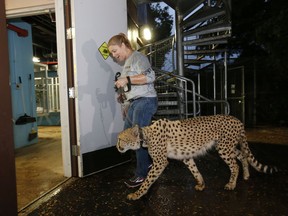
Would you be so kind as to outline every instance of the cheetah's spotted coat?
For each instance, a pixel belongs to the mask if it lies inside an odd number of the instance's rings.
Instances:
[[[261,164],[254,158],[248,146],[243,124],[237,118],[227,115],[216,115],[212,116],[204,116],[181,120],[172,121],[165,119],[161,119],[146,127],[140,128],[137,126],[122,131],[118,136],[117,148],[119,152],[125,152],[130,149],[135,150],[139,149],[141,145],[148,148],[149,153],[153,161],[153,165],[141,187],[134,193],[129,194],[127,198],[133,200],[138,199],[146,194],[151,185],[155,182],[168,164],[168,158],[180,160],[185,163],[195,178],[197,183],[194,189],[202,191],[205,187],[205,184],[201,174],[198,170],[193,158],[201,155],[205,155],[210,148],[215,147],[220,156],[228,166],[231,173],[229,181],[225,186],[225,189],[232,190],[236,187],[236,183],[239,171],[236,159],[241,161],[243,169],[243,178],[248,181],[249,175],[249,164],[259,172],[270,173],[276,171],[276,168],[269,167]]]

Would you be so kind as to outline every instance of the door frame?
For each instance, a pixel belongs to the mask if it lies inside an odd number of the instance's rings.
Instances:
[[[69,70],[71,68],[73,69],[73,62],[74,61],[70,62],[66,59],[70,56],[73,56],[73,51],[70,47],[69,40],[67,43],[66,30],[66,23],[68,18],[65,18],[65,13],[70,13],[70,6],[66,4],[66,6],[63,1],[55,1],[55,4],[46,4],[46,5],[28,8],[11,10],[6,14],[6,18],[15,18],[25,16],[31,16],[38,15],[55,11],[56,19],[57,19],[56,26],[57,49],[58,61],[58,71],[62,71],[59,74],[60,85],[59,89],[60,93],[60,101],[61,123],[62,145],[62,160],[63,166],[64,176],[69,177],[74,176],[78,176],[78,162],[74,159],[78,157],[72,157],[72,150],[71,144],[76,142],[76,131],[74,128],[76,128],[76,125],[74,121],[70,121],[71,116],[72,111],[70,111],[70,106],[73,106],[71,99],[68,103],[68,79],[71,83],[73,80],[70,76],[73,75],[73,70]],[[71,133],[71,129],[73,131],[75,130],[75,132]],[[70,134],[73,134],[72,138],[71,139]],[[71,1],[64,1],[67,2],[69,3]]]
[[[12,114],[12,100],[11,96],[9,58],[8,39],[8,35],[6,22],[5,5],[5,0],[0,0],[0,20],[1,18],[0,27],[0,51],[1,65],[0,84],[1,88],[0,95],[2,101],[6,101],[0,107],[0,114],[1,118],[0,129],[1,133],[0,134],[0,162],[1,166],[0,173],[1,178],[0,191],[1,189],[0,201],[1,205],[0,210],[0,215],[17,215],[17,203],[16,180],[15,155],[14,150],[13,129]]]
[[[60,96],[60,102],[61,100],[65,106],[68,106],[61,109],[61,113],[68,110],[68,119],[63,117],[63,123],[61,119],[61,125],[64,124],[66,131],[61,131],[65,133],[70,135],[64,140],[62,139],[63,145],[62,143],[63,148],[66,148],[63,154],[65,162],[70,161],[71,166],[66,164],[67,171],[70,170],[70,176],[77,177],[79,176],[78,160],[78,156],[77,133],[76,118],[75,95],[72,93],[75,92],[74,72],[73,39],[72,41],[73,36],[71,14],[71,0],[66,0],[64,5],[55,5],[56,11],[56,18],[62,16],[63,22],[56,24],[56,28],[63,33],[60,33],[59,42],[57,38],[57,44],[62,44],[61,48],[63,52],[60,56],[58,53],[58,62],[66,69],[62,68],[67,76],[65,80],[63,76],[62,81],[66,80],[65,81],[66,88],[63,87],[65,91],[62,92],[62,99]],[[57,52],[60,51],[57,46]],[[66,101],[69,103],[64,103]],[[60,3],[63,4],[63,2]],[[58,33],[57,36],[58,39]]]

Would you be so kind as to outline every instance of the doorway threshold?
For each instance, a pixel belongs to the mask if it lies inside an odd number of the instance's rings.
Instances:
[[[62,189],[62,188],[71,183],[76,179],[78,178],[74,177],[68,177],[68,178],[64,180],[48,191],[32,201],[28,204],[22,208],[18,211],[18,216],[22,216],[27,215],[37,208],[42,204],[47,201],[52,197],[58,194]]]

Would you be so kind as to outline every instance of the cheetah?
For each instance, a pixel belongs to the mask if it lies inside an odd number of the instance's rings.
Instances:
[[[243,176],[244,180],[248,180],[250,175],[249,172],[249,164],[259,172],[268,173],[276,172],[277,168],[261,164],[255,158],[251,152],[248,145],[243,123],[236,118],[230,115],[212,115],[210,116],[202,116],[180,120],[173,120],[161,119],[154,122],[149,126],[140,128],[136,125],[123,131],[118,134],[118,140],[116,146],[119,152],[123,153],[130,149],[135,151],[141,147],[147,148],[153,162],[152,168],[150,170],[146,179],[136,192],[128,194],[127,198],[130,200],[137,200],[147,193],[152,184],[157,180],[168,164],[168,158],[182,161],[190,170],[196,181],[195,189],[201,191],[205,188],[205,184],[203,178],[196,165],[193,159],[199,156],[205,155],[207,151],[213,147],[216,149],[219,155],[229,167],[231,173],[229,181],[223,189],[230,190],[235,189],[239,171],[239,167],[236,158],[241,162],[243,169]]]

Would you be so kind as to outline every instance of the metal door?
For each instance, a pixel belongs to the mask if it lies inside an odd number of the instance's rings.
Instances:
[[[241,67],[237,67],[228,69],[227,82],[227,95],[228,101],[230,105],[230,114],[238,118],[245,124],[245,93],[244,72],[244,66],[239,66]]]
[[[116,101],[116,95],[114,89],[114,79],[115,73],[122,69],[109,56],[107,48],[107,42],[111,36],[120,32],[127,32],[127,15],[126,0],[117,1],[111,0],[100,1],[88,0],[83,2],[72,0],[65,3],[66,48],[67,76],[67,86],[69,93],[68,103],[69,111],[68,115],[69,121],[69,137],[71,149],[72,176],[86,176],[126,162],[130,160],[130,153],[124,154],[120,154],[115,147],[117,140],[117,135],[123,128],[124,123],[122,118],[120,105]],[[94,23],[90,27],[89,23]]]

